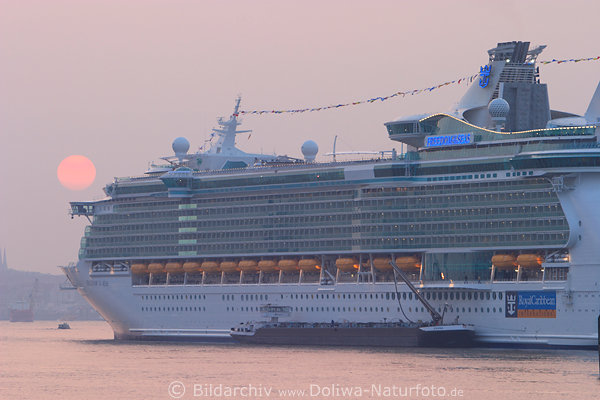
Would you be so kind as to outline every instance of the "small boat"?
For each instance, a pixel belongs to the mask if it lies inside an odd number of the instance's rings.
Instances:
[[[262,316],[271,317],[270,321],[243,323],[230,330],[230,336],[235,340],[241,343],[276,345],[306,345],[388,347],[470,347],[474,345],[475,337],[473,326],[455,323],[450,325],[436,324],[399,322],[317,322],[313,323],[303,322],[280,322],[279,317],[289,317],[291,313],[291,307],[268,304],[261,307]]]
[[[56,329],[70,329],[70,325],[66,322],[62,322],[58,324],[58,328]]]
[[[472,347],[474,343],[474,327],[460,324],[431,326],[401,322],[359,323],[355,322],[308,323],[300,322],[262,322],[254,323],[250,322],[231,329],[230,334],[233,339],[239,342],[244,343],[273,345],[350,346],[383,347]]]

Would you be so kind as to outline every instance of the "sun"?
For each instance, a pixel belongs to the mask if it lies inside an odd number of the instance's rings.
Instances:
[[[83,190],[89,187],[94,181],[96,174],[96,169],[91,160],[84,156],[80,155],[72,155],[62,160],[58,166],[57,171],[57,177],[61,184],[66,188],[72,190]]]

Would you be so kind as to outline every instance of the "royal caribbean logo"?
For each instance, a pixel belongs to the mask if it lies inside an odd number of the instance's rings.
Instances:
[[[487,87],[489,82],[489,78],[491,73],[491,65],[488,65],[480,67],[480,71],[479,75],[480,75],[479,85],[483,88]]]
[[[510,318],[556,318],[556,291],[534,291],[520,292],[514,291],[505,293],[505,317]]]

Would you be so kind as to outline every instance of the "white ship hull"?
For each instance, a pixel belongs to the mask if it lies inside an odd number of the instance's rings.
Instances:
[[[261,320],[260,306],[268,303],[293,307],[290,320],[312,322],[346,321],[373,322],[403,319],[398,303],[391,295],[395,290],[393,283],[348,283],[327,287],[318,284],[208,285],[131,286],[131,276],[104,276],[90,277],[88,271],[89,263],[81,262],[68,275],[75,280],[79,291],[112,327],[117,339],[142,339],[229,341],[229,329],[249,320]],[[451,304],[445,315],[446,322],[458,318],[461,323],[474,325],[478,340],[485,344],[498,346],[551,347],[594,347],[597,343],[596,323],[599,309],[598,266],[592,268],[581,266],[582,280],[592,283],[588,289],[573,290],[571,281],[561,282],[480,283],[476,282],[424,286],[421,290],[442,293],[480,293],[484,300],[452,300],[430,301],[437,309],[443,309],[445,303]],[[556,291],[556,318],[505,318],[506,291]],[[429,321],[430,315],[414,297],[410,300],[400,300],[407,317],[414,321]],[[400,295],[411,293],[405,285],[398,285]],[[578,268],[572,265],[571,270],[576,277]]]

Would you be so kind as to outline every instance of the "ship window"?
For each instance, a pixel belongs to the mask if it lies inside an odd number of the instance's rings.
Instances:
[[[448,294],[446,291],[444,294],[444,300],[448,300]]]
[[[503,293],[501,292],[498,293],[499,300],[502,300],[503,298]]]
[[[490,294],[488,291],[486,294],[486,300],[490,300]]]
[[[497,296],[496,292],[493,292],[492,295],[493,300],[496,300]]]
[[[403,300],[406,300],[406,296],[407,298],[406,292],[403,292],[402,295]]]
[[[452,291],[450,294],[450,300],[454,300],[454,294]]]
[[[464,300],[466,299],[466,293],[464,292],[462,292],[461,296],[463,301]]]
[[[472,299],[472,292],[468,292],[467,296],[469,301],[470,300]]]
[[[474,292],[473,297],[474,295],[474,300],[478,300],[479,294],[478,292]]]
[[[395,293],[392,293],[391,296],[392,300],[395,300]]]

